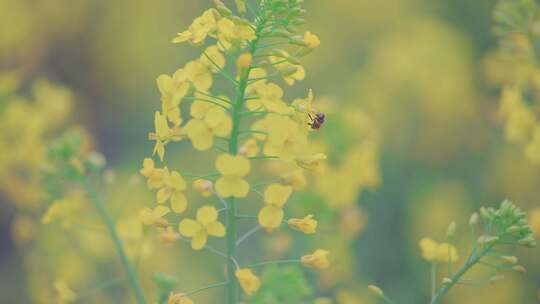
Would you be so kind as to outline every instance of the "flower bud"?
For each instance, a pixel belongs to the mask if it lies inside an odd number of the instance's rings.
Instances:
[[[518,258],[514,256],[500,256],[499,259],[506,264],[511,264],[509,265],[516,264],[518,262]]]
[[[444,279],[443,277],[442,283],[446,285],[451,284],[453,283],[451,282],[453,282],[450,278],[446,277]]]
[[[249,53],[242,53],[238,58],[236,63],[239,70],[244,70],[248,68],[249,68],[252,63],[253,58],[251,54]]]
[[[478,223],[478,213],[474,212],[471,216],[469,220],[469,225],[474,226]]]
[[[384,291],[383,293],[382,289],[375,285],[369,285],[368,287],[369,291],[370,291],[375,295],[380,297],[384,296]]]
[[[447,236],[448,238],[452,238],[455,234],[456,230],[456,224],[454,221],[450,223],[447,230]]]

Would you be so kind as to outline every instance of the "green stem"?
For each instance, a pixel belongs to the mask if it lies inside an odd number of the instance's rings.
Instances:
[[[258,267],[266,265],[285,264],[289,264],[293,263],[295,264],[300,263],[300,260],[298,259],[290,259],[286,260],[282,260],[268,261],[252,264],[245,267],[251,268]]]
[[[492,249],[492,245],[487,245],[482,250],[478,251],[473,251],[464,265],[450,278],[452,282],[443,284],[439,290],[435,294],[432,298],[430,304],[435,304],[440,302],[440,301],[448,292],[453,286],[460,282],[461,279],[466,272],[476,264]]]
[[[236,264],[234,263],[236,254],[237,230],[237,212],[236,199],[233,197],[228,199],[228,221],[226,234],[227,274],[227,304],[238,304],[238,284],[235,275]],[[232,109],[232,115],[233,125],[229,142],[229,153],[236,156],[238,152],[238,141],[240,133],[241,117],[240,113],[242,113],[246,97],[246,89],[248,84],[251,67],[249,67],[241,74],[238,83],[238,89],[236,99]],[[255,32],[257,38],[249,43],[249,52],[253,57],[257,51],[257,47],[260,37],[260,31],[264,28],[265,20],[263,16],[257,19],[257,24]]]
[[[107,210],[104,202],[94,189],[86,177],[84,177],[79,181],[87,193],[91,202],[92,202],[100,216],[106,225],[112,240],[115,246],[117,253],[126,272],[131,286],[135,294],[136,299],[138,304],[146,304],[147,302],[133,267],[128,258],[122,241],[119,237],[114,220]]]

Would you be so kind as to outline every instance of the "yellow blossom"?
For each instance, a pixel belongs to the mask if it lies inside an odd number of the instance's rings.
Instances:
[[[312,32],[306,31],[308,32],[305,32],[303,39],[308,48],[313,49],[317,48],[319,47],[321,42],[317,35],[310,33]]]
[[[256,89],[257,99],[251,99],[246,102],[246,107],[251,111],[258,111],[265,110],[267,111],[285,115],[288,114],[293,114],[294,110],[290,107],[282,100],[283,94],[283,90],[277,85],[273,83],[269,83],[267,84],[260,84]]]
[[[187,204],[187,200],[184,194],[186,187],[186,183],[182,176],[178,172],[174,171],[170,173],[165,167],[164,180],[164,185],[157,193],[156,197],[158,204],[162,204],[169,200],[170,200],[171,209],[177,213],[181,213],[186,210]]]
[[[250,169],[250,161],[243,156],[234,156],[227,154],[221,154],[216,159],[216,168],[221,175],[216,182],[215,187],[218,194],[224,198],[233,197],[242,198],[246,197],[249,192],[249,184],[243,177],[249,173]]]
[[[540,207],[538,207],[530,211],[529,218],[529,223],[534,236],[539,237],[540,237]]]
[[[246,12],[247,9],[246,4],[246,0],[235,0],[235,3],[237,7],[238,12],[241,14],[247,13]]]
[[[308,215],[302,219],[292,218],[288,220],[288,226],[293,229],[296,230],[300,231],[306,234],[313,234],[317,231],[316,230],[318,224],[317,221],[313,219],[313,215]]]
[[[139,217],[141,221],[144,225],[150,225],[158,227],[167,227],[168,223],[163,217],[170,212],[170,208],[163,206],[158,206],[153,209],[149,208],[145,208],[141,209],[139,213]]]
[[[64,199],[54,201],[47,209],[43,216],[42,215],[41,222],[44,224],[49,224],[53,222],[59,222],[63,228],[68,228],[72,226],[74,219],[80,212],[83,205],[83,199],[82,195],[77,193],[69,196]]]
[[[158,88],[161,94],[162,112],[167,119],[176,126],[178,126],[182,123],[179,105],[182,99],[187,93],[190,87],[184,70],[180,69],[174,73],[172,77],[168,75],[160,75],[156,80]]]
[[[61,304],[66,304],[74,302],[77,298],[76,294],[68,285],[63,279],[59,279],[54,282],[54,287],[56,291],[58,298],[58,302]]]
[[[540,164],[540,125],[537,125],[534,129],[532,139],[529,144],[526,145],[525,150],[525,154],[527,158],[531,163],[536,164]]]
[[[165,151],[165,145],[171,141],[177,141],[181,140],[180,130],[177,128],[170,128],[167,121],[167,118],[159,112],[157,110],[155,113],[154,126],[155,124],[155,133],[150,133],[149,138],[156,141],[154,149],[153,154],[157,153],[162,162],[164,157]]]
[[[164,186],[165,169],[155,168],[155,162],[150,158],[145,158],[143,162],[143,167],[140,171],[140,174],[147,178],[147,184],[150,189],[160,188]]]
[[[246,93],[247,95],[251,95],[255,92],[261,87],[266,85],[267,82],[266,79],[262,79],[259,78],[263,78],[267,76],[267,73],[265,69],[261,68],[252,68],[249,75],[251,79],[260,79],[251,83],[246,87]]]
[[[197,179],[192,182],[192,185],[195,191],[205,198],[212,196],[212,182],[208,180],[201,179]]]
[[[307,255],[302,256],[301,259],[301,264],[306,267],[318,269],[325,269],[329,267],[328,255],[329,253],[328,251],[321,249],[317,249],[314,253]]]
[[[292,160],[300,153],[305,150],[307,142],[307,133],[304,127],[300,127],[295,121],[288,117],[275,114],[269,114],[264,118],[254,123],[251,127],[252,130],[264,132],[268,134],[254,134],[254,138],[266,141],[263,150],[264,155],[271,156],[277,156],[285,160]]]
[[[307,181],[303,169],[297,169],[299,170],[294,170],[286,173],[281,176],[280,178],[283,183],[291,186],[296,190],[303,188],[307,183]]]
[[[280,226],[284,216],[283,207],[291,195],[293,190],[291,186],[285,186],[278,184],[272,184],[265,190],[264,195],[264,201],[266,206],[261,209],[258,215],[258,220],[260,225],[270,231]]]
[[[183,293],[173,293],[171,292],[168,299],[167,304],[194,304],[194,302]]]
[[[240,285],[245,293],[249,296],[252,295],[260,289],[261,285],[260,279],[255,275],[251,269],[244,268],[246,269],[237,269],[235,273]]]
[[[218,39],[223,46],[228,49],[235,45],[242,44],[243,42],[250,41],[256,38],[254,30],[247,24],[237,23],[230,19],[226,18],[222,18],[217,22],[218,35]]]
[[[210,68],[204,62],[198,61],[192,61],[187,63],[184,67],[187,79],[192,86],[197,90],[205,92],[212,86],[213,80]]]
[[[218,72],[218,68],[223,69],[225,65],[226,61],[224,56],[216,45],[213,45],[208,47],[200,57],[200,62],[203,64],[214,73]]]
[[[207,37],[215,32],[217,24],[216,19],[215,12],[212,8],[204,12],[201,16],[196,18],[190,26],[188,30],[182,32],[177,34],[177,37],[172,40],[173,43],[189,42],[195,45],[203,44]]]
[[[218,221],[218,213],[216,208],[211,206],[203,206],[197,210],[196,220],[190,219],[185,219],[180,222],[179,227],[179,231],[183,236],[192,238],[191,247],[195,250],[200,250],[206,245],[208,236],[221,237],[225,236],[225,228],[222,223]]]
[[[202,151],[209,150],[213,145],[215,136],[224,137],[228,136],[230,134],[232,127],[232,121],[230,117],[223,108],[214,105],[206,111],[201,119],[197,119],[195,118],[189,121],[185,128],[188,136],[192,142],[195,149]]]
[[[305,169],[313,171],[321,171],[323,162],[327,159],[326,155],[322,153],[315,153],[317,154],[306,156],[300,156],[296,158],[296,162],[298,166]]]
[[[427,261],[436,263],[455,262],[458,260],[457,250],[454,246],[447,243],[438,243],[428,238],[423,238],[419,243],[420,248],[422,253],[422,257]]]

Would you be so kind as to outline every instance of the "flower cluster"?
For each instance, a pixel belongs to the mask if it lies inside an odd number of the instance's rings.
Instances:
[[[500,46],[497,52],[488,57],[486,68],[489,80],[493,83],[501,87],[501,99],[499,111],[499,115],[504,124],[506,138],[511,142],[516,143],[522,146],[526,158],[533,164],[540,164],[540,124],[539,113],[532,105],[540,101],[538,77],[540,73],[538,62],[540,51],[538,44],[540,37],[538,14],[540,7],[535,1],[509,1],[505,0],[499,2],[494,11],[495,26],[493,31],[500,37]]]
[[[162,162],[166,159],[166,145],[175,142],[189,141],[195,150],[215,155],[214,173],[200,175],[158,167],[152,158],[145,159],[140,173],[146,178],[148,187],[157,190],[156,198],[157,206],[140,210],[140,219],[144,224],[156,227],[162,234],[162,241],[169,243],[179,239],[190,238],[192,250],[206,249],[209,236],[226,239],[227,285],[229,303],[236,303],[236,284],[240,286],[247,296],[253,296],[260,288],[262,283],[253,269],[241,267],[235,253],[237,245],[260,227],[270,233],[285,223],[292,229],[308,234],[316,233],[317,221],[312,214],[285,220],[287,203],[299,183],[305,184],[304,172],[320,172],[326,158],[325,154],[310,150],[308,137],[324,125],[325,117],[313,104],[313,94],[310,89],[307,98],[298,98],[289,103],[280,82],[291,86],[307,77],[299,59],[320,46],[320,39],[311,32],[299,33],[297,27],[303,24],[305,11],[300,0],[262,0],[254,7],[244,1],[236,1],[237,15],[221,1],[215,0],[215,7],[204,11],[186,30],[179,32],[172,42],[189,44],[201,49],[202,55],[178,69],[171,75],[162,75],[157,78],[158,89],[161,94],[161,108],[154,116],[154,132],[149,134],[149,139],[155,141],[154,152]],[[238,229],[236,223],[242,210],[240,200],[250,198],[252,194],[261,194],[262,205],[257,215],[242,216],[258,220],[258,225],[237,240]],[[282,163],[288,170],[277,173],[278,181],[261,184],[267,186],[262,194],[250,180],[249,176],[257,161]],[[177,229],[171,226],[172,210],[176,215],[191,210],[185,194],[188,186],[186,179],[192,179],[192,188],[206,200],[214,198],[223,206],[219,209],[208,203],[197,209],[195,218],[181,218]],[[313,253],[291,261],[311,268],[322,269],[329,267],[328,251],[319,249]],[[191,303],[184,294],[172,294],[168,303]],[[236,95],[218,94],[220,82],[232,86]],[[291,167],[299,173],[295,176],[289,175]],[[182,111],[189,108],[189,119]],[[226,226],[220,221],[222,217],[226,218]]]

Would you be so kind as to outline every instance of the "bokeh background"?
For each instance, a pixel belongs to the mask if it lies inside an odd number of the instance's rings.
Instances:
[[[492,81],[485,62],[498,45],[491,31],[494,0],[404,0],[382,1],[360,0],[317,1],[306,1],[308,29],[320,35],[322,47],[304,61],[308,77],[286,94],[303,97],[307,88],[314,88],[316,99],[327,114],[328,124],[317,136],[317,142],[330,155],[331,169],[321,177],[312,178],[313,186],[296,195],[297,208],[323,214],[322,233],[313,243],[321,242],[331,249],[335,267],[318,275],[299,275],[296,268],[267,269],[268,281],[287,274],[307,298],[330,297],[338,304],[375,303],[364,287],[374,282],[400,303],[426,303],[429,292],[429,265],[421,260],[417,243],[424,236],[442,240],[451,220],[458,223],[458,246],[463,257],[471,243],[467,228],[468,216],[480,206],[493,206],[508,198],[527,211],[540,207],[540,168],[526,159],[520,146],[507,142],[498,113],[500,90]],[[42,226],[39,217],[44,211],[35,176],[45,144],[67,129],[85,130],[89,145],[106,156],[107,162],[103,190],[114,213],[125,229],[124,238],[131,241],[142,274],[158,271],[175,275],[186,291],[219,280],[221,262],[208,254],[190,252],[185,245],[163,249],[152,235],[135,222],[139,208],[152,203],[152,195],[136,177],[143,158],[151,154],[152,145],[146,134],[153,129],[153,113],[159,106],[159,94],[154,81],[159,74],[171,73],[198,54],[196,50],[171,44],[170,39],[213,3],[206,0],[0,0],[0,132],[3,138],[0,167],[0,303],[56,303],[52,283],[58,276],[66,279],[74,290],[88,290],[80,303],[131,303],[125,286],[92,292],[92,286],[114,273],[121,274],[107,238],[98,227],[71,225]],[[456,288],[450,295],[446,303],[537,303],[540,286],[540,250],[535,249],[516,252],[529,271],[526,275],[510,275],[496,286]],[[269,237],[257,238],[245,245],[246,260],[256,256],[277,257],[309,247],[311,243],[294,242],[295,236],[279,232]],[[175,148],[177,169],[204,160],[186,144]],[[197,297],[198,303],[219,303],[219,290]],[[28,99],[29,108],[9,107],[22,98]],[[153,290],[150,275],[143,278],[146,289]],[[289,303],[312,303],[301,298]],[[93,223],[91,214],[83,220]]]

